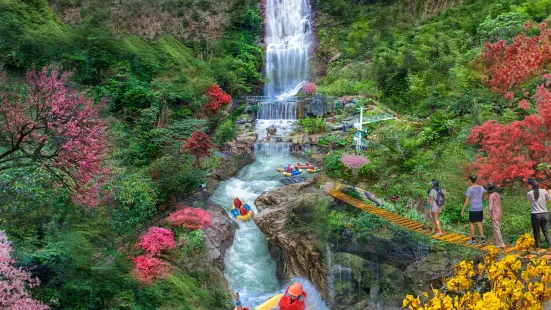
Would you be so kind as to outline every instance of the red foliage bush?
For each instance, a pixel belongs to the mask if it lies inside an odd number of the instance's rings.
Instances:
[[[549,184],[551,177],[549,166],[551,162],[551,152],[549,148],[551,144],[551,94],[547,88],[551,83],[551,75],[544,75],[545,83],[538,87],[534,96],[536,114],[527,116],[523,120],[504,125],[498,123],[494,120],[489,121],[481,126],[472,129],[467,139],[467,143],[480,146],[479,154],[469,168],[474,171],[484,180],[499,183],[506,185],[516,181],[524,180],[530,177],[535,177],[545,184]],[[530,103],[523,99],[519,104],[524,108],[529,108]]]
[[[178,210],[173,213],[169,215],[168,220],[169,224],[176,227],[186,226],[188,228],[193,229],[206,228],[212,225],[212,214],[208,211],[197,208],[186,207],[186,208]]]
[[[499,41],[494,44],[486,43],[486,47],[482,57],[482,61],[484,65],[483,73],[489,87],[496,93],[505,94],[514,87],[524,82],[535,75],[543,66],[551,61],[551,29],[547,28],[549,20],[537,26],[541,29],[539,36],[528,37],[526,33],[522,33],[515,37],[513,43],[506,45],[505,41]],[[530,29],[533,25],[527,24],[525,28]]]
[[[196,130],[192,135],[185,143],[182,147],[181,152],[193,155],[196,157],[196,167],[199,168],[200,166],[200,161],[201,157],[206,156],[210,156],[210,150],[213,146],[211,143],[210,137],[206,134],[200,131],[201,130]]]
[[[314,83],[310,82],[303,84],[303,89],[304,93],[308,95],[312,95],[316,93],[317,89],[317,85]]]
[[[174,248],[176,244],[175,243],[174,235],[171,231],[164,228],[156,227],[151,227],[146,233],[141,236],[138,245],[144,249],[148,254],[153,255],[158,255],[161,251]]]
[[[232,100],[231,96],[223,91],[218,85],[211,85],[207,90],[207,103],[205,107],[208,113],[213,113],[217,111],[221,105],[225,105],[229,104]]]
[[[138,279],[143,282],[150,283],[154,280],[162,277],[168,274],[170,268],[170,264],[166,262],[161,259],[156,258],[145,255],[141,255],[133,259],[135,266],[134,270]]]

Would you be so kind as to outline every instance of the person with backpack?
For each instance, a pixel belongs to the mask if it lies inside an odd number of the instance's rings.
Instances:
[[[551,200],[551,196],[548,191],[544,189],[540,189],[538,182],[533,177],[528,180],[528,189],[532,189],[527,193],[527,198],[531,204],[531,221],[534,235],[535,243],[535,247],[538,248],[540,247],[540,229],[542,231],[548,245],[551,247],[551,237],[548,226],[549,222],[548,210],[546,204],[547,201]]]
[[[461,217],[463,217],[465,208],[470,204],[469,215],[469,225],[471,240],[467,242],[471,245],[476,245],[475,231],[474,227],[475,223],[477,224],[480,236],[480,244],[486,244],[482,223],[483,219],[483,196],[486,191],[481,185],[477,184],[477,176],[472,174],[469,178],[472,185],[467,189],[466,194],[466,199],[463,207],[461,211]]]
[[[488,210],[487,219],[491,219],[492,222],[493,238],[494,245],[499,248],[504,249],[505,245],[503,241],[500,228],[500,224],[502,215],[501,199],[500,195],[496,191],[496,187],[494,183],[489,183],[487,187],[489,195],[489,206]]]
[[[443,189],[439,187],[438,181],[436,179],[432,179],[430,183],[432,187],[429,193],[429,203],[431,211],[433,226],[436,230],[436,236],[441,236],[442,232],[439,220],[439,216],[445,203],[445,194]]]
[[[432,225],[431,209],[430,200],[430,196],[429,196],[432,189],[432,188],[427,191],[427,199],[426,206],[424,214],[424,222],[422,227],[420,228],[424,229],[422,230],[429,229],[434,233],[434,226],[428,226],[427,224],[429,221],[429,219]]]

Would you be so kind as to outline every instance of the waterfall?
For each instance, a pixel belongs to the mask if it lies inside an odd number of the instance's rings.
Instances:
[[[254,147],[255,155],[265,157],[279,157],[288,156],[290,153],[290,143],[255,143]]]
[[[259,110],[257,115],[258,119],[268,120],[285,119],[296,119],[296,101],[274,101],[270,102],[259,102]]]
[[[267,80],[264,91],[266,96],[273,97],[296,90],[298,85],[303,83],[307,76],[308,71],[309,51],[312,44],[311,10],[309,0],[267,0],[266,11],[267,26],[266,27],[266,40],[267,44],[266,55],[266,65],[265,72]]]

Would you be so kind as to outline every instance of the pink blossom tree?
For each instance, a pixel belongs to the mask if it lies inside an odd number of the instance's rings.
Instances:
[[[107,130],[105,121],[100,119],[100,109],[105,100],[98,106],[82,92],[68,88],[68,81],[72,74],[68,72],[60,73],[56,67],[50,66],[39,72],[34,70],[27,72],[25,88],[12,86],[4,71],[0,69],[0,171],[18,167],[39,166],[54,175],[59,183],[73,189],[72,200],[86,207],[95,207],[98,203],[98,187],[101,182],[101,176],[105,173],[103,162],[106,152],[106,140]]]
[[[168,274],[170,268],[170,264],[164,260],[146,255],[142,255],[133,259],[135,266],[134,270],[138,279],[143,282],[150,283],[156,279],[164,276]]]
[[[169,230],[164,228],[158,227],[151,227],[146,233],[141,236],[138,245],[145,250],[147,254],[152,255],[157,255],[164,250],[173,249],[176,245],[173,233]]]
[[[176,211],[169,215],[167,219],[168,223],[173,226],[178,227],[185,226],[191,229],[196,229],[209,227],[212,223],[212,214],[208,211],[199,208],[183,207],[185,208]]]
[[[40,285],[39,278],[33,278],[29,272],[23,269],[14,266],[15,261],[12,257],[12,251],[11,243],[8,239],[4,231],[0,231],[0,309],[27,310],[36,310],[49,309],[48,306],[32,298],[30,293],[27,291],[27,287],[31,288]]]
[[[342,161],[345,166],[351,169],[354,177],[356,179],[358,175],[360,168],[365,165],[371,163],[368,159],[364,157],[359,155],[355,155],[343,154],[341,158]]]
[[[314,83],[310,82],[303,84],[303,90],[306,95],[313,95],[315,94],[317,90],[317,85]]]

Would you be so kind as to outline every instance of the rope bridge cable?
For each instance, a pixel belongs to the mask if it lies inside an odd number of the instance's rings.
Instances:
[[[394,224],[415,232],[432,237],[434,239],[449,243],[463,246],[468,248],[480,250],[486,252],[490,245],[483,245],[479,244],[473,245],[468,244],[467,242],[471,237],[467,235],[450,232],[452,233],[445,232],[440,236],[433,235],[433,233],[428,230],[424,230],[421,228],[423,224],[409,219],[354,198],[339,191],[340,185],[338,183],[336,189],[327,189],[328,194],[348,204],[384,219],[388,220]],[[517,246],[506,245],[506,249],[502,252],[505,254],[509,254],[528,259],[543,258],[551,261],[551,253],[541,249],[532,254],[525,255],[525,254],[517,250]]]

